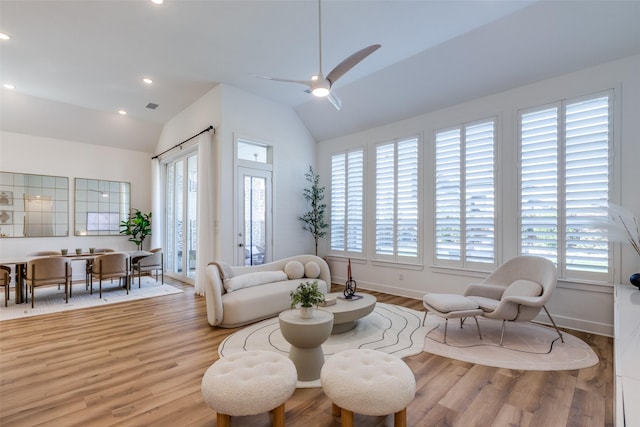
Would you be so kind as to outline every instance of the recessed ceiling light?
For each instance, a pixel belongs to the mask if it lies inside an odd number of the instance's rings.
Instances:
[[[127,115],[127,112],[124,110],[120,110],[117,112],[121,115]]]
[[[146,77],[142,79],[144,83],[149,84],[149,85],[153,83],[153,80],[150,78]]]
[[[10,38],[10,36],[4,33],[1,33],[0,31],[0,40],[9,40]]]
[[[3,87],[7,89],[11,89],[11,90],[15,89],[15,86],[11,84],[7,83],[3,84]]]
[[[154,4],[158,4],[159,5],[163,3],[163,0],[151,0]]]

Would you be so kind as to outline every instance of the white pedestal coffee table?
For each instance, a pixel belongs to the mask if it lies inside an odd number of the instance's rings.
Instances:
[[[331,333],[334,316],[330,312],[319,310],[314,310],[313,318],[300,318],[298,309],[282,311],[279,316],[280,331],[285,340],[291,344],[289,355],[296,367],[299,381],[312,381],[320,378],[321,369],[324,363],[324,354],[321,346],[327,339]]]
[[[334,317],[333,328],[330,334],[338,334],[343,333],[355,328],[358,319],[366,316],[372,312],[375,306],[377,300],[373,295],[367,294],[357,294],[363,298],[349,300],[344,298],[343,293],[338,292],[326,294],[327,298],[336,297],[337,303],[333,305],[319,308],[319,309],[333,313]]]

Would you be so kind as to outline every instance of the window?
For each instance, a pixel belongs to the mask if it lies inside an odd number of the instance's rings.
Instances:
[[[351,253],[363,253],[363,224],[364,160],[364,150],[360,149],[343,153],[333,154],[331,162],[331,226],[330,230],[331,236],[330,242],[331,246],[331,251]]]
[[[603,279],[597,275],[608,274],[610,270],[607,238],[600,231],[590,230],[590,225],[597,222],[598,206],[606,205],[609,195],[609,161],[611,117],[610,110],[611,94],[602,94],[585,98],[560,102],[556,104],[520,112],[520,254],[543,256],[553,261],[558,267],[561,277]]]
[[[414,137],[376,146],[376,171],[375,250],[377,259],[418,263],[419,247],[419,207],[418,138]]]
[[[436,264],[465,267],[475,263],[495,265],[495,133],[496,119],[462,125],[435,133],[435,252]]]

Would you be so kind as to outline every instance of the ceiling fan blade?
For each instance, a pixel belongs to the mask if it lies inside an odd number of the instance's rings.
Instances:
[[[308,86],[312,85],[310,81],[297,80],[289,79],[277,78],[266,76],[255,74],[251,74],[255,77],[274,81],[292,83],[298,83]]]
[[[339,111],[340,110],[342,106],[342,102],[341,101],[333,91],[331,91],[328,96],[328,99],[331,104]]]
[[[339,78],[356,65],[372,53],[382,46],[379,44],[376,44],[366,47],[351,55],[345,59],[340,63],[327,75],[326,79],[330,81],[332,85]]]

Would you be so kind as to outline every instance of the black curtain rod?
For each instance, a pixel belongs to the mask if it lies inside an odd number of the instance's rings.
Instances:
[[[213,130],[213,131],[215,135],[215,129],[210,125],[209,127],[196,134],[189,138],[183,141],[164,151],[163,152],[152,157],[152,160],[157,158],[162,155],[176,148],[180,147],[184,144],[197,137],[206,132]]]

